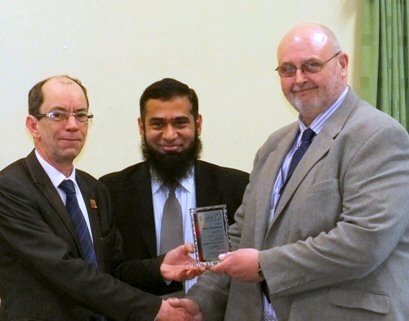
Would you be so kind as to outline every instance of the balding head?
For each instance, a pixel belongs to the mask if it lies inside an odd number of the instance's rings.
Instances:
[[[342,50],[338,40],[335,34],[328,28],[322,25],[311,23],[305,23],[296,26],[291,29],[282,39],[278,48],[278,53],[289,46],[300,48],[304,47],[315,48],[318,50],[322,50],[323,48],[327,48],[333,52],[337,52]]]
[[[305,124],[308,125],[321,113],[333,104],[347,85],[347,74],[348,58],[347,54],[341,51],[341,47],[337,38],[331,30],[324,26],[312,23],[305,23],[296,26],[289,31],[284,37],[280,43],[277,52],[278,63],[280,68],[276,68],[280,72],[282,89],[286,97],[292,105],[296,108]]]
[[[82,85],[81,81],[75,78],[65,75],[56,75],[58,76],[53,76],[45,79],[39,82],[31,88],[29,92],[28,99],[28,110],[29,114],[35,116],[40,113],[40,108],[44,100],[43,86],[50,81],[54,81],[69,85],[78,85],[82,90],[86,98],[87,106],[85,107],[89,107],[89,103],[86,88]]]

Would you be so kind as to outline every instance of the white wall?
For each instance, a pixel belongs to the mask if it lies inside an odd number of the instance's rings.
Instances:
[[[276,64],[276,48],[283,34],[295,24],[312,21],[325,24],[335,32],[351,58],[350,72],[355,74],[354,63],[357,59],[357,38],[362,0],[136,0],[0,0],[0,168],[29,153],[33,144],[24,126],[27,109],[27,93],[36,82],[54,74],[67,74],[79,78],[88,89],[92,111],[95,115],[84,151],[77,160],[77,166],[98,177],[108,172],[120,169],[141,160],[139,149],[140,138],[137,130],[138,100],[145,87],[164,77],[173,77],[193,87],[197,92],[204,121],[202,137],[204,146],[202,159],[219,164],[250,171],[255,152],[271,132],[296,119],[296,114],[281,95],[278,77],[274,71]]]

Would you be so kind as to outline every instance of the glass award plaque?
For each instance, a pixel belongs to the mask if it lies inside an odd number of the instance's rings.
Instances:
[[[190,211],[194,240],[196,264],[203,266],[211,266],[219,263],[218,255],[230,251],[230,239],[228,233],[228,224],[226,206],[224,205],[217,205],[215,206],[191,208]]]

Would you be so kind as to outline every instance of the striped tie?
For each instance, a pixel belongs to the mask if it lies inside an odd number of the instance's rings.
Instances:
[[[79,206],[74,185],[74,183],[70,180],[64,180],[59,186],[66,194],[66,207],[71,217],[71,219],[75,227],[76,232],[85,261],[97,267],[98,266],[95,252],[89,231],[86,222]],[[105,321],[107,320],[104,316],[96,314],[90,319],[93,321]]]
[[[74,185],[71,180],[64,180],[59,186],[66,194],[66,207],[71,217],[71,219],[75,227],[76,233],[80,243],[81,248],[85,261],[95,266],[97,266],[96,256],[93,245],[87,225],[78,203],[77,199]]]

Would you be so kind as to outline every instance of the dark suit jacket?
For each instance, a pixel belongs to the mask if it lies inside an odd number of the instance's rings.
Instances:
[[[148,163],[142,162],[127,168],[119,172],[108,174],[99,179],[109,188],[114,210],[114,217],[124,239],[123,249],[127,257],[134,259],[149,259],[157,257],[157,249],[151,185],[151,178]],[[244,191],[248,181],[248,173],[234,169],[222,167],[202,161],[198,161],[195,165],[196,207],[226,204],[229,223],[234,223],[234,213],[241,203]],[[153,286],[146,287],[139,285],[143,289],[155,294],[163,294],[173,292],[181,288],[181,283],[172,282],[168,287],[163,281]]]
[[[125,262],[121,246],[121,238],[112,221],[109,194],[105,187],[89,175],[78,170],[76,178],[87,206],[93,233],[93,239],[100,270],[88,264],[83,260],[78,241],[67,211],[56,189],[32,152],[27,158],[17,161],[0,172],[0,295],[1,301],[0,320],[12,320],[89,321],[96,312],[116,320],[153,320],[159,309],[161,302],[159,298],[132,287],[112,277],[109,273],[136,285],[160,278],[159,267],[161,259],[145,261],[137,260]]]

